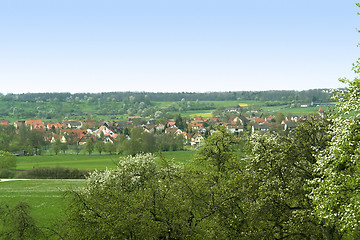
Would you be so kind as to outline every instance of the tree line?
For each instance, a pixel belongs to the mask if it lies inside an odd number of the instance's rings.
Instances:
[[[328,102],[330,99],[329,89],[312,89],[303,91],[289,90],[280,90],[258,91],[240,91],[218,92],[176,92],[178,93],[170,92],[114,92],[92,93],[32,93],[14,94],[10,93],[5,95],[1,95],[0,98],[3,101],[47,102],[51,101],[64,102],[75,102],[84,101],[95,102],[99,101],[106,102],[126,102],[130,101],[139,102],[144,102],[145,104],[149,104],[153,101],[180,101],[185,98],[188,101],[225,101],[248,100],[271,101],[280,101],[282,100],[291,101],[318,102]]]

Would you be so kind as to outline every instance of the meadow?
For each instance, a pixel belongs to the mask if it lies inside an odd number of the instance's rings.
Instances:
[[[46,179],[46,180],[35,179],[33,180],[24,180],[4,181],[0,181],[0,204],[6,204],[12,207],[21,201],[26,202],[31,206],[31,215],[41,227],[49,227],[54,224],[56,220],[62,218],[67,205],[67,201],[65,197],[65,193],[70,190],[76,190],[84,186],[86,180],[78,180]]]
[[[107,169],[115,168],[121,157],[120,155],[92,155],[78,154],[80,155],[72,154],[59,154],[57,155],[49,155],[27,156],[17,157],[17,170],[25,170],[40,167],[58,167],[75,168],[83,170],[103,170]],[[191,159],[195,153],[195,151],[175,151],[171,152],[162,152],[163,156],[168,159],[173,159],[177,162],[184,163]],[[155,155],[159,155],[157,152]]]

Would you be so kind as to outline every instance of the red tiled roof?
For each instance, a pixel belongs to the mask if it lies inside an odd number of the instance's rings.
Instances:
[[[9,123],[9,121],[7,120],[0,120],[0,125],[8,125]]]

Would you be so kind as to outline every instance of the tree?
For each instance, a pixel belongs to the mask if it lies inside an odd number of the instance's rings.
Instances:
[[[339,226],[342,232],[352,232],[359,229],[360,214],[358,210],[360,207],[359,199],[360,195],[359,187],[360,183],[360,170],[358,166],[360,161],[360,98],[360,81],[358,77],[351,81],[343,79],[342,82],[347,84],[346,89],[335,91],[335,98],[338,102],[331,116],[333,124],[328,133],[331,138],[329,146],[326,150],[317,155],[317,177],[310,181],[312,189],[310,196],[316,206],[315,212],[318,217],[327,223],[328,226]],[[359,61],[354,67],[355,74],[359,74],[360,70]]]
[[[8,153],[10,152],[0,151],[0,169],[15,169],[16,167],[16,159],[15,155]]]
[[[186,121],[184,121],[180,114],[176,117],[175,122],[176,127],[184,131],[185,129],[186,131],[187,127]]]
[[[8,205],[4,205],[0,206],[0,220],[1,218],[0,225],[0,239],[17,239],[21,240],[34,239],[46,239],[44,235],[39,228],[35,225],[35,221],[30,215],[30,207],[28,203],[20,202],[12,208]]]
[[[100,140],[96,142],[94,146],[95,150],[96,150],[99,152],[100,156],[101,154],[105,149],[105,145],[103,141]]]
[[[280,112],[279,112],[275,114],[275,120],[277,123],[281,123],[284,119],[285,121],[285,116]]]
[[[335,228],[330,229],[322,222],[312,214],[316,206],[312,202],[308,195],[310,191],[307,185],[307,181],[312,180],[316,175],[314,171],[316,167],[316,155],[327,147],[328,141],[327,129],[330,123],[325,119],[313,119],[298,125],[296,129],[290,132],[289,136],[282,136],[271,134],[253,134],[249,140],[248,155],[244,162],[243,183],[245,187],[243,194],[245,200],[247,221],[251,229],[255,230],[251,233],[249,232],[248,238],[259,239],[266,235],[268,239],[282,239],[286,238],[295,239],[328,239],[324,236],[329,234],[336,239],[341,236],[339,229]]]
[[[131,139],[122,141],[122,150],[128,155],[134,155],[138,153],[150,153],[155,152],[156,148],[156,143],[154,135],[148,132],[145,132],[143,128],[141,127],[135,127],[131,129],[130,134],[130,138]]]
[[[86,186],[80,191],[72,192],[72,203],[67,212],[67,216],[62,233],[64,239],[121,239],[195,239],[200,237],[201,230],[200,225],[196,225],[193,221],[192,212],[196,213],[191,199],[186,196],[182,178],[182,170],[171,162],[163,160],[162,165],[157,165],[154,156],[147,154],[126,157],[122,159],[116,169],[92,172],[88,178]]]
[[[339,80],[346,85],[344,89],[334,90],[334,98],[337,102],[334,111],[327,117],[332,118],[333,123],[328,133],[331,138],[328,148],[317,155],[317,167],[316,172],[318,176],[309,182],[312,189],[310,196],[316,206],[314,213],[319,218],[326,223],[329,227],[338,226],[343,234],[347,233],[354,239],[359,237],[360,207],[360,171],[359,167],[360,159],[360,78],[360,57],[353,65],[353,69],[355,76],[354,80],[342,79]],[[360,7],[359,3],[355,4]]]
[[[94,149],[94,145],[91,139],[88,139],[85,144],[84,148],[86,152],[88,152],[89,155],[91,155],[91,153],[92,153]]]
[[[64,155],[66,152],[67,149],[68,151],[68,144],[64,142],[65,143],[61,143],[60,147],[63,152]]]
[[[81,152],[82,148],[79,144],[75,144],[73,148],[77,155]]]
[[[200,148],[196,155],[195,160],[203,164],[205,161],[207,166],[215,167],[218,172],[222,172],[226,171],[227,166],[233,162],[236,158],[234,146],[235,140],[234,136],[228,132],[226,126],[223,125],[218,127],[217,131],[213,134],[206,140],[206,144]]]
[[[105,151],[109,153],[110,155],[114,153],[115,151],[116,153],[116,146],[115,144],[111,142],[107,142],[105,145]]]
[[[55,153],[57,155],[61,149],[61,143],[60,139],[56,139],[53,146],[53,150]]]
[[[189,189],[187,193],[190,199],[196,203],[197,210],[194,214],[195,221],[205,229],[213,229],[203,238],[216,239],[240,239],[245,237],[244,235],[247,231],[251,231],[247,226],[245,220],[244,210],[247,206],[243,205],[243,190],[242,171],[239,159],[236,153],[235,145],[236,143],[234,136],[228,132],[226,126],[219,126],[216,132],[207,138],[204,145],[198,151],[193,160],[193,167],[189,171],[188,182]]]
[[[43,133],[37,130],[31,130],[29,136],[29,141],[31,145],[35,150],[35,153],[37,156],[39,148],[41,148],[42,145],[44,145],[45,141],[43,134]]]

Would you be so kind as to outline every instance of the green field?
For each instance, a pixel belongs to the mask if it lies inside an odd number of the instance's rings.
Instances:
[[[36,223],[43,227],[49,227],[57,220],[63,216],[63,211],[67,205],[67,201],[64,197],[64,193],[69,190],[76,190],[83,186],[84,186],[85,180],[59,180],[48,179],[44,180],[19,180],[4,182],[0,181],[0,203],[4,203],[12,206],[16,205],[20,201],[28,202],[31,207],[31,212],[32,216],[36,221]]]
[[[25,156],[17,158],[17,170],[23,170],[30,169],[40,167],[60,167],[75,168],[85,170],[95,170],[93,169],[103,170],[107,168],[114,168],[120,160],[120,155],[84,155],[58,154],[60,155],[40,156]],[[169,159],[173,159],[177,162],[185,162],[191,159],[196,151],[175,151],[173,152],[163,152],[163,156]]]
[[[262,107],[262,112],[271,114],[272,113],[282,112],[285,116],[289,115],[298,116],[304,116],[310,114],[317,114],[319,110],[320,107],[294,107],[290,108],[285,105],[286,106],[278,106]],[[327,106],[323,106],[321,107],[325,112],[329,107]]]

